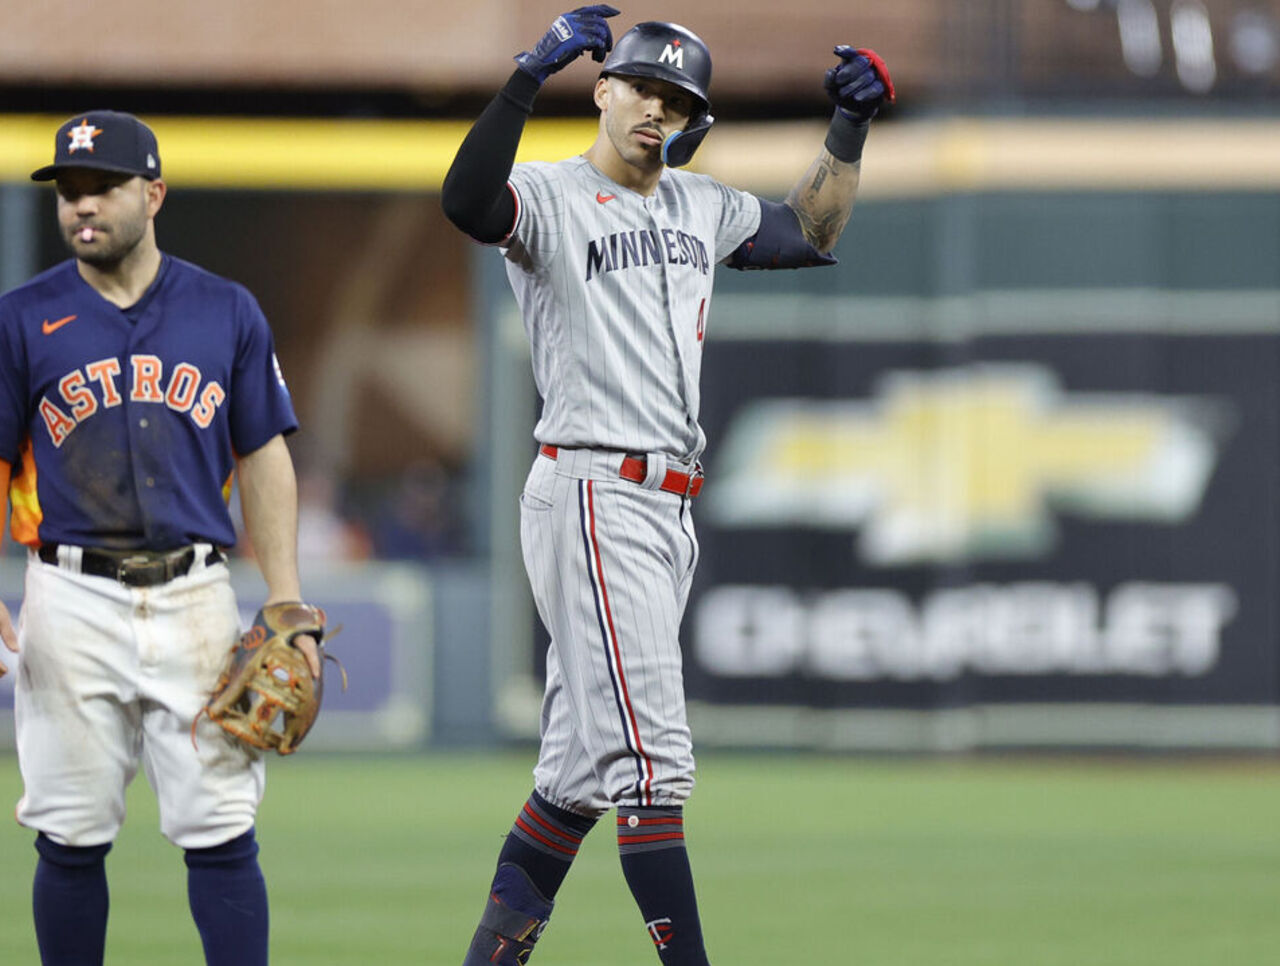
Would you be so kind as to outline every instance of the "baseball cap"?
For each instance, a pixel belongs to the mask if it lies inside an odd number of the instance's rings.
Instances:
[[[89,168],[138,175],[153,180],[161,176],[160,159],[156,137],[149,127],[133,115],[117,111],[101,110],[76,115],[59,126],[55,139],[55,155],[53,163],[40,168],[30,175],[33,181],[51,181],[60,170],[71,168]]]

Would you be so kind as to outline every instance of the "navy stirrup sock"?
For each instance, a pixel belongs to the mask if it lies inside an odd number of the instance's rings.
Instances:
[[[62,846],[40,832],[34,844],[39,856],[33,883],[33,913],[39,951],[44,966],[94,966],[103,962],[109,903],[109,897],[104,858],[111,848],[111,843],[88,847]]]
[[[200,934],[208,966],[266,966],[268,959],[268,904],[265,882],[257,860],[258,847],[252,829],[217,847],[186,850],[184,858],[188,869],[188,897],[192,914]]]
[[[708,962],[704,946],[692,875],[684,840],[682,808],[678,806],[659,807],[619,807],[617,811],[617,833],[620,858],[625,878],[645,921],[646,927],[664,966],[707,966]]]
[[[553,805],[534,790],[518,816],[499,855],[498,866],[509,862],[522,868],[539,891],[548,899],[553,899],[567,874],[584,838],[595,824],[595,819],[579,815]]]
[[[554,905],[554,897],[564,880],[584,838],[595,823],[595,819],[575,814],[550,803],[534,791],[517,817],[498,858],[498,865],[482,915],[463,966],[524,966],[547,923]]]

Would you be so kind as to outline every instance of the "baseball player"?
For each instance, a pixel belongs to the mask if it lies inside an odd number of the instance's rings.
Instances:
[[[264,315],[247,290],[157,249],[154,222],[167,194],[152,130],[132,115],[103,110],[76,115],[57,130],[54,162],[32,173],[33,180],[55,182],[58,225],[73,257],[0,298],[0,482],[10,498],[12,538],[30,548],[18,631],[0,604],[0,637],[21,656],[15,688],[16,739],[24,787],[16,819],[37,832],[33,906],[38,947],[45,966],[83,966],[103,962],[109,897],[104,861],[125,816],[125,791],[141,763],[157,796],[162,834],[185,851],[190,906],[209,964],[266,964],[269,908],[254,835],[255,814],[265,787],[261,755],[233,741],[206,718],[194,724],[239,633],[239,618],[223,550],[235,541],[226,501],[237,473],[246,525],[272,601],[297,600],[295,476],[284,439],[297,425]],[[314,675],[320,673],[315,640],[299,640]]]
[[[561,15],[534,48],[515,57],[518,67],[469,132],[444,183],[443,204],[449,217],[475,240],[500,246],[530,341],[535,380],[544,405],[534,433],[540,445],[521,497],[521,539],[536,605],[551,637],[534,788],[507,838],[464,966],[524,964],[550,916],[554,898],[585,835],[613,807],[623,872],[664,965],[704,966],[707,962],[684,839],[682,807],[693,786],[694,762],[685,711],[678,632],[699,551],[689,507],[702,488],[699,377],[715,267],[782,268],[825,264],[851,213],[869,120],[894,93],[886,67],[874,53],[839,45],[824,85],[837,106],[822,150],[783,204],[769,201],[679,169],[713,126],[708,97],[712,61],[705,43],[674,23],[640,22],[612,45],[612,7],[596,4]],[[556,163],[512,164],[521,134],[542,82],[586,51],[603,64],[592,93],[600,113],[597,139],[581,156]]]

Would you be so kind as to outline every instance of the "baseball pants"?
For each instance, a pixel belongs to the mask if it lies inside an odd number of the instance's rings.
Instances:
[[[549,802],[580,814],[598,816],[616,805],[675,805],[689,798],[693,785],[694,759],[686,715],[678,634],[699,552],[687,499],[658,489],[667,464],[654,457],[655,471],[641,484],[618,479],[623,453],[559,449],[558,459],[537,456],[521,497],[521,535],[524,560],[538,611],[551,636],[535,786]]]
[[[125,817],[125,792],[141,762],[158,800],[161,830],[172,843],[187,849],[212,848],[250,829],[265,788],[265,766],[259,754],[238,744],[204,716],[192,734],[192,724],[208,698],[240,629],[238,610],[225,564],[205,565],[206,546],[199,548],[190,573],[160,585],[135,589],[104,577],[81,574],[30,555],[18,631],[21,657],[15,689],[16,734],[24,792],[16,810],[18,821],[64,845],[85,847],[113,841]]]

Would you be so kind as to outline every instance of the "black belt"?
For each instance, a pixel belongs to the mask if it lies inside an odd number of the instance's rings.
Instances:
[[[113,579],[126,586],[143,587],[159,585],[188,573],[195,560],[195,548],[190,546],[166,552],[142,551],[110,551],[83,547],[79,569],[81,573]],[[59,544],[45,543],[37,551],[39,558],[46,563],[74,569],[70,564],[62,564],[58,557]],[[227,560],[219,548],[213,547],[204,558],[205,565],[210,566]]]

